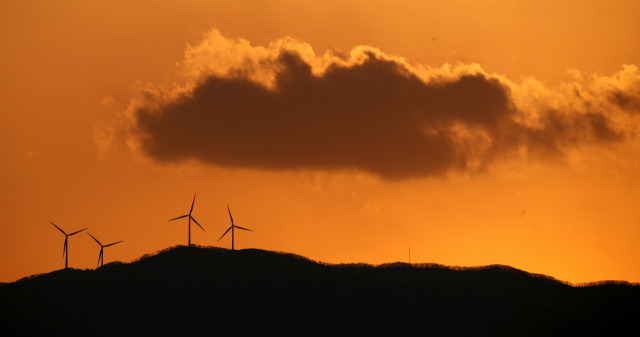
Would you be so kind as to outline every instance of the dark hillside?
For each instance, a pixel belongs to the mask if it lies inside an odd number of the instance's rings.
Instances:
[[[512,336],[545,335],[610,334],[634,327],[640,312],[640,286],[614,282],[582,287],[575,287],[545,276],[530,274],[507,266],[491,266],[480,268],[450,268],[439,265],[411,265],[400,263],[379,266],[357,265],[324,265],[296,255],[252,249],[237,251],[215,248],[178,246],[130,263],[110,263],[96,270],[60,270],[0,286],[0,331],[1,335],[232,335],[328,335],[366,334],[505,335]]]

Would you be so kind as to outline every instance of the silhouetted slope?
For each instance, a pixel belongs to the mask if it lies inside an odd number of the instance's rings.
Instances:
[[[236,251],[214,248],[207,249],[181,246],[127,264],[111,263],[96,270],[61,270],[22,280],[0,287],[0,333],[32,335],[70,334],[81,335],[249,335],[283,334],[296,335],[398,334],[402,333],[448,335],[560,335],[610,333],[633,327],[640,311],[640,286],[625,284],[606,284],[588,287],[574,287],[544,276],[534,275],[505,266],[458,270],[436,265],[411,266],[399,263],[374,267],[365,265],[323,265],[295,255],[251,249]]]

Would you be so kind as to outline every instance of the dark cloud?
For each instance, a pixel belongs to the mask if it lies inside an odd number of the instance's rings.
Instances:
[[[637,113],[640,113],[640,93],[640,86],[638,87],[636,95],[631,94],[618,89],[612,92],[610,98],[614,103],[624,110]]]
[[[514,154],[523,149],[532,155],[561,156],[563,147],[588,142],[611,142],[621,140],[625,134],[615,130],[607,116],[601,111],[580,112],[546,109],[532,125],[517,120],[524,114],[514,104],[510,88],[498,79],[482,73],[461,74],[455,78],[424,80],[405,64],[373,53],[367,53],[361,62],[348,65],[337,63],[331,64],[320,74],[314,73],[311,65],[293,51],[281,51],[270,65],[275,76],[271,88],[252,79],[251,67],[221,75],[212,74],[200,80],[192,91],[167,101],[149,96],[146,103],[135,107],[133,134],[146,155],[160,162],[179,162],[191,159],[224,167],[278,170],[313,169],[355,169],[367,171],[387,179],[398,179],[444,174],[451,171],[480,171],[496,159]],[[619,104],[630,102],[620,95]]]

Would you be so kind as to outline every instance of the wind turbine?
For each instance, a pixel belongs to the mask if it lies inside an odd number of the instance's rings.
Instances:
[[[168,221],[171,221],[187,217],[189,218],[189,227],[188,242],[188,246],[191,246],[191,230],[190,232],[191,224],[191,220],[193,220],[202,230],[206,232],[199,224],[196,220],[196,219],[191,216],[191,214],[193,210],[196,195],[194,195],[194,197],[191,208],[189,214],[177,217]]]
[[[254,231],[234,225],[232,216],[230,211],[228,205],[227,206],[231,221],[231,227],[228,229],[227,230],[218,241],[219,242],[229,231],[230,229],[232,232],[232,250],[234,250],[234,229],[237,228],[243,230],[250,231],[254,232]]]
[[[53,225],[65,235],[65,239],[63,253],[63,257],[66,257],[65,264],[65,269],[69,268],[68,267],[68,237],[74,235],[87,229],[87,228],[80,230],[70,234],[67,234],[61,229],[53,223],[51,221],[49,222]]]
[[[124,241],[125,240],[118,241],[120,242],[112,243],[107,245],[103,245],[94,237],[87,231],[87,235],[88,233],[101,247],[101,248],[98,261],[98,265],[103,266],[103,260],[104,262],[103,255],[103,251],[105,247],[108,247]]]

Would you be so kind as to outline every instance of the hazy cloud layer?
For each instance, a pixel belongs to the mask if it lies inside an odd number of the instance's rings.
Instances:
[[[588,143],[605,144],[622,141],[635,134],[640,106],[640,73],[636,66],[627,66],[613,77],[592,76],[584,80],[576,73],[577,80],[550,91],[534,79],[525,79],[519,86],[501,76],[488,74],[476,65],[434,68],[411,65],[402,58],[389,56],[373,48],[360,46],[353,49],[349,55],[315,55],[309,45],[290,39],[279,40],[268,47],[251,47],[247,41],[226,39],[214,30],[200,46],[188,47],[183,73],[188,79],[185,85],[149,88],[129,107],[131,145],[134,149],[159,162],[179,162],[191,159],[219,166],[276,170],[314,169],[354,169],[366,171],[388,179],[441,175],[453,171],[481,171],[497,159],[521,156],[529,159],[562,158],[564,150]]]

